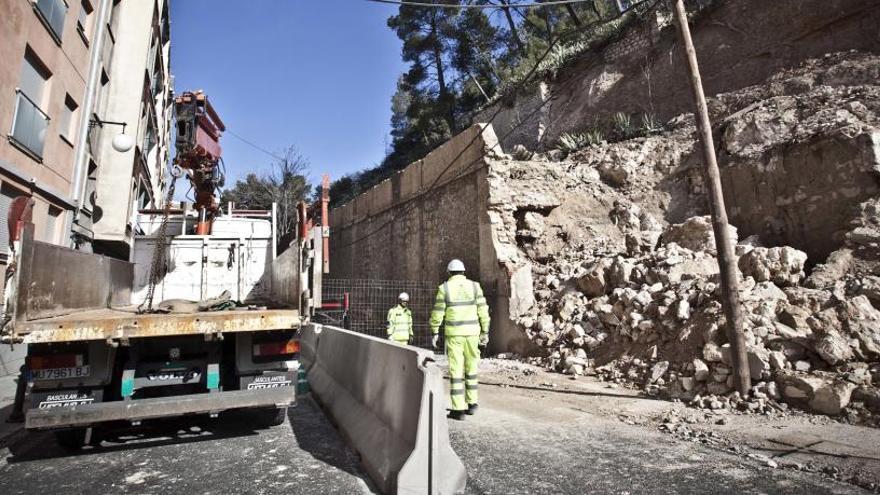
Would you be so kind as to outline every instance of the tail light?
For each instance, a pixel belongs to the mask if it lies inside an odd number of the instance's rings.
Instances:
[[[269,342],[254,344],[253,349],[253,353],[254,357],[261,357],[287,355],[292,355],[300,352],[300,345],[298,340],[287,340],[289,341]]]
[[[49,355],[28,356],[27,360],[29,369],[34,370],[48,369],[80,367],[84,365],[84,354],[51,354]]]

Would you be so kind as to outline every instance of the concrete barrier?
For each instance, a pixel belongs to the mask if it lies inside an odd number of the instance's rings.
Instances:
[[[304,328],[301,334],[301,355],[313,394],[360,457],[365,470],[383,493],[416,494],[450,494],[464,491],[467,473],[463,464],[450,446],[446,413],[446,401],[441,371],[435,363],[431,352],[333,327],[312,324]]]

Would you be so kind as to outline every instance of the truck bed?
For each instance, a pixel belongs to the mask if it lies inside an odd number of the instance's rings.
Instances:
[[[24,343],[41,343],[167,336],[178,335],[211,334],[229,332],[259,331],[296,328],[300,325],[299,311],[295,309],[273,309],[200,312],[181,314],[139,314],[133,308],[78,311],[71,314],[31,320],[17,323],[16,330],[24,339]]]

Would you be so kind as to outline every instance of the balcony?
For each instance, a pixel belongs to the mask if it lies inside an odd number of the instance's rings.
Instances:
[[[42,158],[45,137],[50,118],[32,101],[20,90],[16,88],[16,103],[10,139],[40,159]]]
[[[68,7],[64,0],[37,0],[34,4],[34,8],[46,25],[55,39],[60,44],[63,31],[64,23]]]

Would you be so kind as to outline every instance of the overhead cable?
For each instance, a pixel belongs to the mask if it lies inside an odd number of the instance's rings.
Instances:
[[[489,4],[449,4],[400,0],[366,0],[370,2],[389,4],[403,6],[422,7],[464,9],[468,8],[479,9],[494,9],[517,8],[540,7],[562,5],[582,3],[594,0],[554,0],[538,3],[514,4],[499,5]]]

